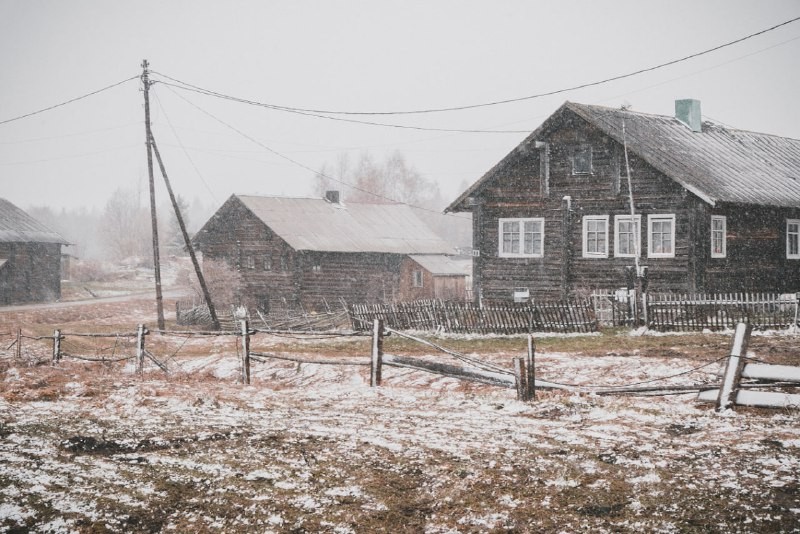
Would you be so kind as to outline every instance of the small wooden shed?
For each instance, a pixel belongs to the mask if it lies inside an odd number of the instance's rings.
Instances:
[[[409,255],[404,259],[401,267],[400,284],[400,299],[406,301],[425,299],[436,299],[452,301],[465,301],[470,296],[468,292],[471,288],[472,259],[468,257],[445,255]]]
[[[0,198],[0,305],[34,302],[42,302],[58,300],[61,295],[61,247],[68,244],[65,239],[7,200]]]

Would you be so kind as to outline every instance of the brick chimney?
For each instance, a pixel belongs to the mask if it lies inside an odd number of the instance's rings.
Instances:
[[[694,132],[702,132],[702,122],[700,100],[690,99],[675,100],[675,118],[682,122]]]
[[[339,204],[340,202],[340,191],[330,190],[325,192],[325,200],[333,204]]]

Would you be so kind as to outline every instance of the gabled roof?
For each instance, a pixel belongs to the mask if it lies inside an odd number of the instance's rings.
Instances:
[[[0,242],[28,242],[69,244],[66,240],[57,233],[51,230],[19,208],[7,200],[0,198]]]
[[[441,254],[451,252],[453,248],[435,234],[415,215],[410,207],[400,204],[333,203],[323,199],[234,195],[244,206],[295,250],[329,252],[357,252]]]
[[[430,273],[434,275],[463,275],[468,276],[472,274],[472,262],[471,258],[465,258],[442,255],[415,255],[408,256],[413,260]]]
[[[750,204],[780,207],[800,207],[800,140],[728,128],[707,121],[702,123],[702,132],[693,132],[675,117],[648,114],[612,108],[567,102],[530,135],[514,150],[451,204],[445,211],[467,210],[466,199],[478,191],[499,172],[534,147],[535,140],[544,141],[547,134],[557,127],[565,111],[574,113],[619,143],[623,142],[622,126],[624,118],[627,149],[712,206],[718,203]]]

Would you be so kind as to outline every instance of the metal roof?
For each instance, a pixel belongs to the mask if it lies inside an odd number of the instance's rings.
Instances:
[[[330,252],[369,252],[411,254],[444,254],[452,251],[453,247],[435,234],[415,215],[409,206],[400,204],[333,203],[323,199],[235,195],[248,209],[295,250]]]
[[[69,244],[66,240],[57,233],[51,230],[19,208],[7,200],[0,198],[0,242],[27,242],[50,243]]]
[[[612,108],[567,102],[514,150],[448,207],[446,211],[465,209],[465,201],[503,168],[511,164],[537,140],[543,140],[547,133],[558,126],[561,115],[568,109],[618,142],[623,143],[622,126],[625,122],[625,140],[631,152],[711,205],[721,203],[752,204],[779,207],[800,207],[800,140],[728,128],[708,121],[702,122],[702,132],[693,132],[679,120],[671,116],[654,115]]]
[[[472,262],[471,258],[463,258],[444,255],[415,255],[408,256],[413,260],[430,273],[434,275],[463,275],[470,276],[472,273]]]

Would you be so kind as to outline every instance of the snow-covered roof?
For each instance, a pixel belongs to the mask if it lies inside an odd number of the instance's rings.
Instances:
[[[434,275],[464,275],[469,276],[472,272],[472,262],[471,258],[467,258],[442,255],[420,255],[414,254],[409,257],[427,271]]]
[[[446,254],[454,248],[439,237],[415,215],[409,206],[401,204],[338,203],[318,198],[296,198],[261,196],[233,195],[274,232],[296,250],[331,252],[367,252],[413,254]]]
[[[50,243],[69,244],[64,238],[41,223],[7,200],[0,198],[0,242],[27,242]]]
[[[613,108],[567,102],[530,135],[516,148],[453,202],[445,211],[458,211],[469,210],[468,199],[502,171],[532,149],[537,140],[541,140],[559,124],[563,113],[572,112],[620,143],[623,142],[622,127],[625,122],[625,139],[628,149],[656,169],[711,205],[721,203],[752,204],[779,207],[800,207],[800,140],[729,128],[705,121],[700,132],[694,132],[675,117],[649,114]]]

